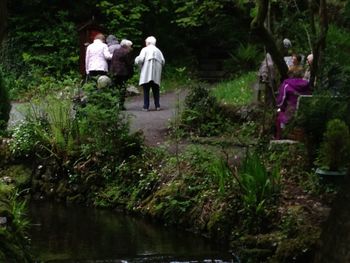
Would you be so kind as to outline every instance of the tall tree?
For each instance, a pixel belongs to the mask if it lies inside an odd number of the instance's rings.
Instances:
[[[267,52],[269,52],[280,74],[282,79],[288,78],[287,77],[288,68],[285,62],[282,54],[279,50],[275,40],[273,36],[265,26],[265,23],[267,16],[269,4],[269,0],[256,0],[257,8],[257,13],[253,20],[252,19],[251,28],[255,34],[259,36],[266,48]]]

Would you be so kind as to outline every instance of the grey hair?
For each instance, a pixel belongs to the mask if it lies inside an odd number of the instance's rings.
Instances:
[[[131,47],[133,45],[132,41],[126,39],[122,39],[124,40],[121,40],[120,45],[123,46]]]
[[[145,41],[146,45],[153,44],[151,45],[156,45],[156,38],[154,36],[150,36],[148,37],[147,37]]]
[[[291,48],[292,46],[292,44],[290,40],[286,38],[283,40],[283,44],[285,48]]]

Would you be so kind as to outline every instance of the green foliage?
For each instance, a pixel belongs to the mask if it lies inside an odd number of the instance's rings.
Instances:
[[[232,173],[226,162],[222,159],[214,159],[212,162],[211,166],[209,167],[211,172],[212,172],[215,185],[217,185],[219,194],[223,195],[226,193],[226,189],[232,184]]]
[[[181,89],[195,85],[196,80],[191,77],[190,74],[189,69],[185,67],[175,67],[170,65],[170,66],[165,67],[163,73],[162,71],[162,76],[161,91],[163,92],[176,90],[177,89]]]
[[[293,45],[292,48],[294,52],[302,54],[309,54],[311,49],[310,42],[310,35],[312,31],[310,27],[310,23],[304,21],[309,21],[309,13],[308,6],[303,3],[299,1],[273,1],[271,9],[274,10],[275,19],[271,26],[274,36],[276,36],[278,46],[282,49],[282,40],[286,38],[290,39]]]
[[[218,1],[207,0],[200,3],[200,4],[194,1],[174,1],[177,6],[175,12],[178,16],[176,23],[184,27],[197,27],[202,25],[209,20],[213,16],[219,16],[219,12],[224,6],[222,2]]]
[[[350,94],[349,90],[350,80],[350,60],[347,54],[350,52],[350,34],[349,30],[338,27],[334,25],[330,25],[327,36],[327,43],[323,66],[320,71],[319,77],[317,81],[317,89],[324,90],[328,91],[334,95],[343,96],[349,96]]]
[[[208,135],[206,136],[216,135],[222,132],[225,128],[227,121],[221,116],[219,107],[217,101],[214,96],[210,94],[209,88],[202,85],[195,85],[190,91],[185,101],[185,108],[182,114],[181,119],[181,127],[185,130],[203,136]]]
[[[38,86],[42,85],[48,81],[56,80],[60,78],[75,75],[77,71],[77,64],[79,59],[77,35],[75,24],[69,19],[68,12],[60,10],[53,12],[44,11],[38,15],[35,10],[47,10],[39,5],[44,3],[32,3],[29,4],[26,15],[20,15],[22,10],[20,10],[14,15],[10,16],[9,23],[9,36],[0,49],[1,64],[6,75],[6,80],[10,90],[11,97],[16,99],[24,93],[37,91]]]
[[[244,44],[240,43],[238,47],[230,53],[230,58],[225,61],[224,67],[225,71],[229,72],[233,72],[236,76],[238,72],[244,74],[248,71],[255,70],[258,66],[258,64],[261,60],[261,51],[256,44],[252,44],[250,43]]]
[[[27,232],[29,227],[29,222],[26,218],[26,202],[21,200],[17,192],[13,190],[3,192],[3,184],[1,181],[0,186],[0,215],[2,219],[6,218],[5,224],[0,226],[0,260],[4,262],[21,262],[28,263],[34,261],[29,253],[29,244],[27,236]]]
[[[34,150],[38,139],[36,134],[35,125],[34,123],[23,121],[24,122],[20,122],[10,130],[12,140],[10,141],[9,146],[11,152],[14,157],[23,157],[33,153]]]
[[[223,104],[242,105],[249,104],[252,100],[253,93],[252,84],[256,79],[256,72],[249,72],[234,79],[216,84],[212,91],[213,95]]]
[[[108,20],[108,31],[113,33],[120,39],[124,38],[133,39],[138,39],[142,34],[140,29],[143,23],[143,19],[144,13],[150,12],[150,7],[146,5],[141,1],[137,0],[131,1],[125,1],[122,3],[115,3],[111,1],[102,1],[96,5],[106,17]]]
[[[39,67],[43,70],[44,74],[51,74],[55,76],[61,76],[64,74],[68,74],[75,68],[78,58],[77,42],[75,41],[76,29],[75,24],[68,20],[68,11],[59,11],[55,13],[42,12],[42,15],[34,18],[29,16],[13,16],[10,20],[10,25],[14,27],[9,39],[10,43],[6,54],[3,54],[8,62],[6,66],[9,70],[13,68],[18,71],[25,70],[26,72],[31,71],[34,67]],[[23,64],[21,68],[15,68],[21,60]],[[29,25],[37,30],[28,30]],[[17,63],[13,62],[18,59]]]
[[[100,153],[113,160],[117,159],[122,160],[131,155],[140,153],[142,141],[141,137],[136,134],[132,135],[129,134],[129,122],[127,116],[124,116],[119,110],[119,101],[118,96],[109,88],[99,90],[90,85],[84,85],[84,91],[89,100],[85,107],[78,108],[77,115],[79,119],[78,121],[79,133],[81,137],[81,142],[86,156],[93,153]]]
[[[350,153],[350,138],[349,129],[345,122],[341,120],[337,119],[333,119],[328,122],[324,137],[320,147],[317,162],[323,168],[328,169],[332,171],[338,171],[348,166]]]
[[[322,136],[326,129],[326,124],[329,120],[337,118],[343,120],[349,125],[349,116],[350,109],[348,104],[347,99],[334,96],[329,96],[331,95],[327,94],[319,94],[321,95],[314,94],[312,98],[303,100],[300,101],[300,106],[298,110],[298,113],[295,119],[295,124],[300,127],[304,129],[307,140],[307,145],[309,149],[310,159],[314,158],[316,153],[316,149],[318,149],[320,144],[322,140]]]
[[[31,146],[33,141],[39,141],[36,145],[44,154],[46,156],[54,155],[57,159],[67,160],[68,157],[73,155],[77,145],[73,144],[77,141],[79,141],[79,137],[77,123],[72,114],[72,101],[70,97],[59,97],[50,95],[35,103],[33,103],[27,116],[28,120],[28,125],[23,127],[28,129],[29,133],[23,135],[34,135],[30,138],[25,138],[28,148]],[[34,127],[34,131],[30,130]]]
[[[267,215],[267,207],[269,204],[276,196],[279,192],[281,183],[280,180],[279,167],[277,164],[271,172],[268,171],[256,153],[252,155],[248,154],[239,171],[237,179],[241,188],[242,200],[244,209],[248,216],[247,221],[248,225],[253,226],[261,227],[261,222]]]
[[[10,110],[11,110],[11,106],[9,98],[8,89],[3,78],[4,78],[3,75],[1,68],[0,71],[0,134],[6,129],[9,118]]]

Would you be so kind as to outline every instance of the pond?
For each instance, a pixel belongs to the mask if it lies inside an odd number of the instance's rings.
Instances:
[[[78,262],[87,263],[116,263],[121,262],[125,263],[148,262],[203,262],[207,263],[214,262],[218,263],[233,262],[238,262],[225,248],[216,246],[203,237],[173,228],[159,225],[150,222],[145,219],[132,217],[113,211],[72,205],[66,206],[55,203],[41,202],[32,202],[29,207],[29,215],[32,225],[30,232],[33,250],[39,262],[52,263],[74,263]]]

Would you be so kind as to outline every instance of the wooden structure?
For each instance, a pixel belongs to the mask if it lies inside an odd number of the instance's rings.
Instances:
[[[84,76],[86,75],[85,68],[85,59],[86,49],[88,45],[92,43],[94,39],[97,34],[102,33],[104,34],[105,32],[104,28],[97,24],[93,17],[92,19],[78,27],[79,39],[79,47],[80,51],[79,58],[79,64],[80,73]]]

